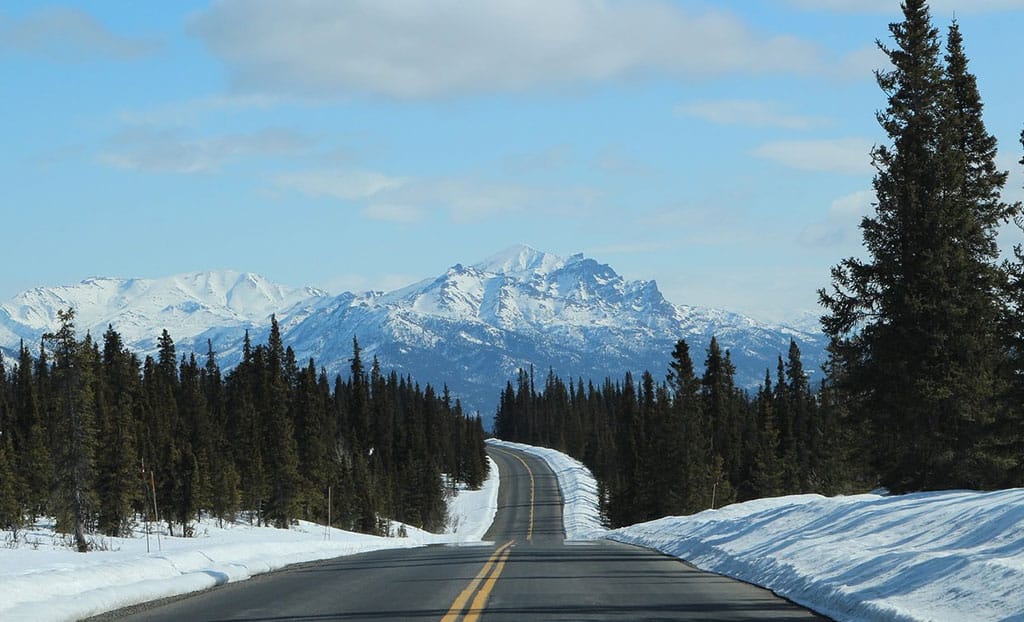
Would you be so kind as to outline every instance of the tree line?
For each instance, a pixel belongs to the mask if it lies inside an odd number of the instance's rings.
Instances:
[[[266,344],[252,345],[246,333],[240,364],[224,375],[210,344],[204,361],[178,354],[167,330],[158,339],[158,354],[141,362],[110,326],[99,343],[89,335],[77,340],[72,309],[58,312],[59,329],[44,337],[34,358],[23,342],[17,362],[10,366],[0,355],[0,528],[14,529],[41,516],[56,516],[58,531],[74,534],[79,551],[88,549],[87,533],[127,536],[143,517],[154,519],[154,511],[178,534],[189,535],[195,520],[204,515],[232,521],[243,511],[255,523],[285,527],[299,518],[370,533],[386,532],[389,518],[431,530],[444,526],[446,507],[445,486],[461,482],[478,488],[488,473],[481,417],[466,417],[458,400],[393,372],[385,375],[375,357],[367,371],[354,338],[349,378],[331,378],[311,360],[300,366],[291,348],[283,345],[275,317]]]
[[[603,515],[611,526],[627,525],[667,515],[687,514],[752,498],[813,491],[838,492],[844,489],[841,455],[835,445],[837,420],[824,391],[812,392],[796,343],[792,341],[785,360],[779,357],[774,377],[766,370],[765,380],[753,397],[736,385],[730,354],[713,337],[706,353],[703,375],[697,376],[687,341],[677,341],[667,375],[659,381],[647,370],[637,380],[628,372],[620,382],[607,378],[599,385],[579,379],[567,383],[550,370],[538,391],[532,371],[523,370],[502,392],[493,431],[500,438],[556,448],[582,460],[598,479]]]
[[[904,0],[902,21],[890,24],[891,43],[877,42],[892,66],[875,74],[888,103],[876,116],[890,142],[873,148],[875,211],[861,220],[865,256],[844,259],[831,270],[831,285],[817,292],[824,311],[821,324],[830,341],[823,382],[811,393],[794,343],[772,382],[770,373],[753,397],[733,386],[729,356],[711,342],[701,379],[694,375],[686,344],[680,340],[664,383],[644,372],[638,386],[628,374],[623,382],[567,386],[551,373],[540,393],[534,390],[532,373],[523,373],[503,391],[495,429],[498,436],[561,448],[584,461],[600,480],[608,519],[615,526],[668,514],[692,512],[732,501],[783,493],[864,491],[880,486],[895,492],[957,488],[989,489],[1024,485],[1024,248],[1017,244],[1012,257],[1002,260],[997,235],[1011,222],[1024,231],[1023,206],[1001,200],[1008,174],[996,165],[997,144],[982,119],[983,103],[965,51],[963,36],[955,20],[948,28],[944,49],[925,0]]]

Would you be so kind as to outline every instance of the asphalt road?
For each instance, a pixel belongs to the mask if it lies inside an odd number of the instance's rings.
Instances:
[[[701,572],[677,560],[640,548],[613,542],[576,543],[563,541],[560,494],[553,474],[541,460],[519,452],[489,448],[502,474],[498,513],[487,538],[494,542],[478,546],[441,546],[376,552],[297,566],[188,597],[120,612],[103,618],[139,622],[180,621],[317,622],[363,620],[521,621],[526,620],[763,620],[797,621],[823,619],[762,589],[716,575]]]

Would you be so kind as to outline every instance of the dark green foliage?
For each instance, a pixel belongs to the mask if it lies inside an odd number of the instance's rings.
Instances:
[[[85,535],[96,507],[95,490],[95,401],[94,384],[99,358],[89,335],[80,343],[76,340],[73,309],[58,311],[59,328],[56,333],[47,334],[43,339],[52,344],[54,356],[53,379],[55,414],[54,424],[55,434],[54,459],[58,493],[56,504],[58,528],[73,530],[76,548],[85,553],[89,547]]]
[[[686,341],[676,343],[665,383],[657,384],[650,373],[643,372],[638,388],[629,373],[620,384],[607,379],[599,390],[581,380],[566,385],[551,371],[541,394],[534,390],[530,372],[520,371],[515,388],[509,382],[502,393],[494,427],[500,438],[556,448],[582,460],[598,479],[603,515],[613,527],[671,515],[688,514],[740,500],[807,491],[825,491],[826,482],[835,487],[844,466],[826,456],[827,438],[839,432],[823,418],[817,399],[811,393],[795,345],[788,352],[788,366],[779,364],[785,392],[774,391],[769,376],[753,401],[735,387],[731,357],[712,339],[703,378],[697,379]],[[788,444],[784,445],[777,427],[776,404],[781,404],[783,394],[797,416]],[[787,469],[785,458],[792,455],[793,464]],[[791,473],[792,483],[787,483],[786,474]]]
[[[892,142],[874,149],[876,210],[861,223],[867,260],[848,258],[832,269],[832,290],[819,292],[827,313],[821,320],[831,340],[830,380],[843,404],[847,423],[879,482],[895,491],[997,485],[1008,467],[996,451],[1001,416],[997,396],[1001,394],[1005,356],[995,332],[1006,309],[999,292],[1006,275],[996,263],[998,252],[995,241],[998,226],[1020,212],[1020,206],[1001,203],[999,196],[1007,175],[995,169],[995,141],[986,131],[981,118],[982,107],[974,77],[969,73],[958,26],[950,28],[944,64],[940,54],[940,44],[924,0],[904,2],[904,21],[890,25],[895,47],[881,46],[894,68],[878,74],[878,83],[888,97],[888,105],[877,117]]]
[[[60,329],[45,339],[35,362],[24,346],[13,372],[0,357],[0,529],[49,512],[58,515],[58,529],[73,531],[79,550],[87,549],[86,532],[96,530],[109,535],[127,535],[140,515],[153,520],[153,483],[161,516],[175,534],[192,535],[195,520],[204,514],[231,521],[243,509],[258,523],[286,527],[300,518],[368,532],[385,533],[391,518],[429,529],[443,528],[446,517],[446,482],[479,487],[488,474],[481,417],[466,417],[459,402],[393,373],[385,377],[375,359],[369,377],[361,363],[358,343],[354,341],[353,376],[331,382],[312,360],[300,369],[290,348],[283,346],[276,318],[272,318],[268,344],[253,346],[246,334],[241,364],[223,377],[210,343],[203,366],[192,353],[179,361],[173,339],[165,330],[158,340],[158,355],[140,364],[111,326],[104,335],[103,353],[88,335],[80,342],[75,336],[72,310],[59,312]]]
[[[98,442],[102,449],[97,456],[98,529],[103,533],[112,536],[124,536],[130,532],[135,506],[141,505],[140,470],[136,448],[135,407],[141,393],[139,362],[136,357],[124,349],[119,334],[109,327],[105,334],[102,365],[104,381],[100,383]]]
[[[15,475],[11,458],[14,452],[13,445],[9,434],[2,434],[0,438],[0,529],[18,531],[24,519],[22,508],[18,499]]]

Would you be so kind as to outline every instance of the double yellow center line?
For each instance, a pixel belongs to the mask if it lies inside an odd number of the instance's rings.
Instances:
[[[465,589],[460,593],[447,613],[440,622],[456,622],[465,609],[464,622],[474,622],[478,620],[485,607],[491,593],[501,574],[510,555],[514,540],[506,543],[494,551],[481,570]],[[467,610],[466,608],[472,596],[472,600]]]
[[[504,454],[513,457],[519,461],[526,470],[530,479],[530,492],[529,519],[526,540],[532,541],[534,522],[535,494],[535,479],[532,470],[524,459],[517,454],[500,450]]]
[[[476,622],[484,610],[491,593],[502,573],[511,553],[515,540],[510,540],[495,550],[480,571],[464,590],[457,597],[441,622],[457,622],[461,618],[463,622]],[[514,457],[522,463],[530,478],[530,494],[529,519],[526,540],[532,541],[534,518],[535,494],[535,479],[532,470],[523,458],[513,453],[503,451],[503,453]]]

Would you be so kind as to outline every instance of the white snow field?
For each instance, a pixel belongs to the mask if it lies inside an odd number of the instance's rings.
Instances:
[[[298,563],[388,548],[403,548],[439,543],[459,543],[480,541],[494,519],[497,508],[498,470],[492,461],[489,477],[479,491],[461,491],[449,504],[448,534],[433,534],[407,527],[408,537],[385,538],[343,531],[305,522],[287,530],[232,524],[219,529],[215,520],[203,520],[195,527],[196,538],[160,537],[159,545],[155,534],[149,537],[151,552],[147,554],[147,539],[144,531],[131,538],[98,538],[94,541],[103,549],[83,554],[72,551],[63,538],[44,526],[22,530],[15,541],[10,532],[0,531],[0,620],[6,622],[75,620],[143,602],[198,591]]]
[[[786,598],[840,621],[1024,621],[1024,488],[989,492],[954,491],[888,496],[870,494],[827,498],[813,494],[755,500],[687,516],[666,518],[605,532],[598,525],[596,483],[582,464],[554,450],[500,442],[493,444],[517,447],[545,459],[557,476],[566,499],[565,518],[567,537],[599,537],[646,546],[683,559],[697,567],[765,587]]]

